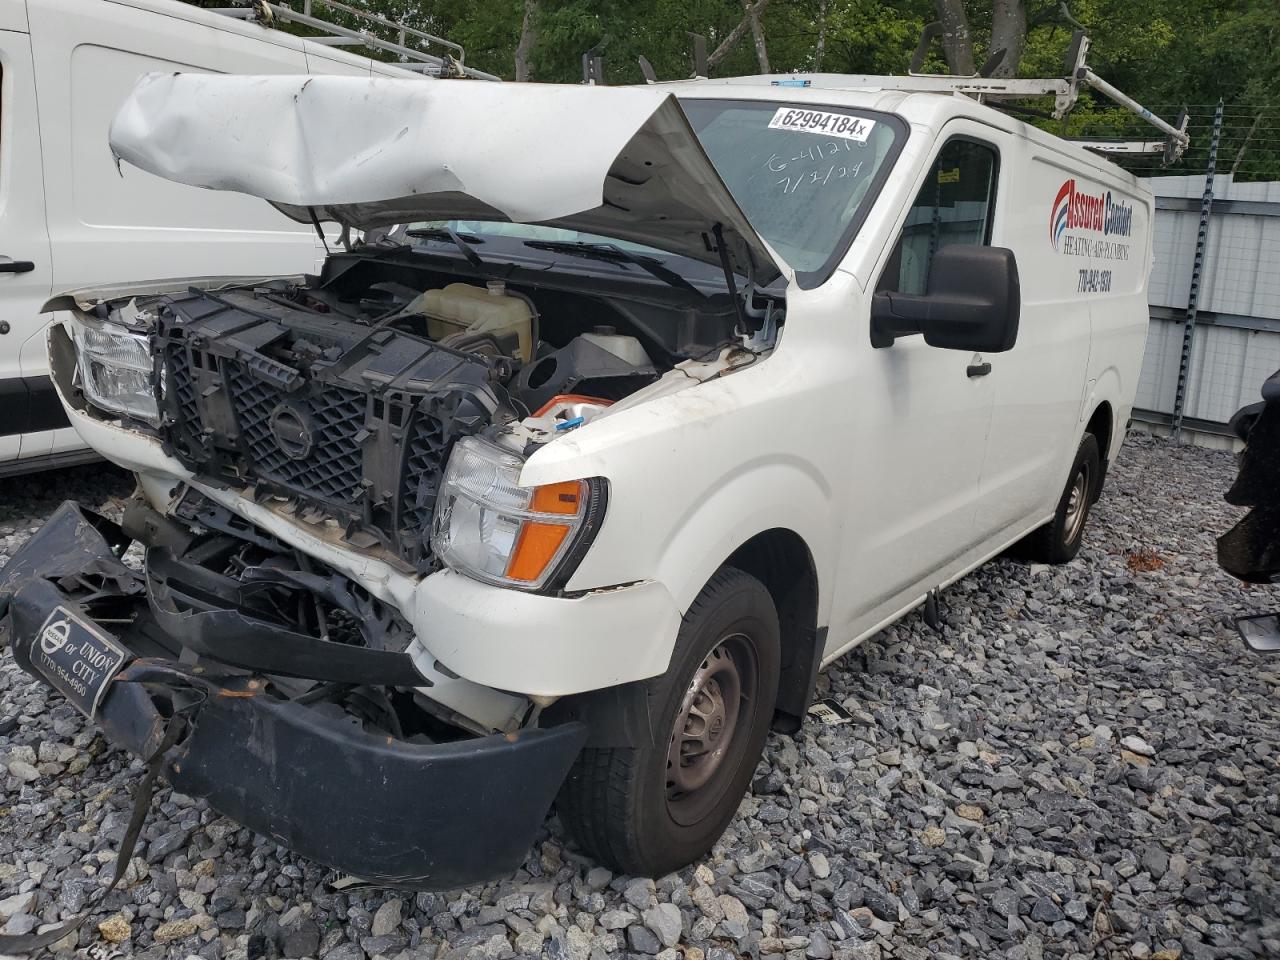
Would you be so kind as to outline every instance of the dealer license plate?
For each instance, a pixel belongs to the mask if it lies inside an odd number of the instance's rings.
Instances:
[[[77,710],[91,718],[95,718],[108,685],[129,656],[128,651],[94,624],[59,606],[49,616],[40,630],[32,649],[32,661],[56,689],[60,691]]]

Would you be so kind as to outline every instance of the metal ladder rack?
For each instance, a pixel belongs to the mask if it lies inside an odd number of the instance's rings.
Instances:
[[[1093,72],[1085,61],[1091,41],[1083,30],[1076,30],[1066,56],[1064,76],[1060,78],[997,78],[984,75],[988,66],[994,66],[1002,58],[999,54],[975,76],[958,76],[909,72],[904,76],[836,75],[832,79],[842,87],[860,87],[908,92],[928,92],[963,95],[998,106],[1010,100],[1054,96],[1054,108],[1051,113],[1026,112],[1057,120],[1064,118],[1076,104],[1082,88],[1091,88],[1153,126],[1165,136],[1160,141],[1133,141],[1111,150],[1082,141],[1081,146],[1109,153],[1132,153],[1163,152],[1165,164],[1177,160],[1189,144],[1185,111],[1173,125],[1162,119]],[[820,76],[809,80],[798,75],[793,81],[773,80],[774,85],[818,86],[825,81]],[[912,67],[917,68],[923,61],[925,48],[936,32],[927,28]],[[705,67],[695,66],[695,76],[704,76]]]
[[[398,68],[436,77],[460,77],[497,81],[499,77],[465,65],[465,52],[462,45],[335,0],[301,0],[301,11],[294,8],[295,0],[249,0],[246,6],[215,8],[210,11],[238,19],[255,21],[267,27],[280,23],[294,23],[318,31],[320,35],[301,38],[310,42],[327,46],[359,46],[393,55],[400,59],[389,62]],[[354,18],[362,25],[358,30],[319,18],[313,13],[313,3]],[[441,47],[446,51],[439,55],[420,49],[418,45]],[[396,39],[387,39],[377,34],[377,30],[392,33]]]

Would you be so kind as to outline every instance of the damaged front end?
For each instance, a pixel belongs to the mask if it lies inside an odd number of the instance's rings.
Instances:
[[[607,513],[609,483],[597,475],[525,487],[521,471],[538,450],[629,407],[753,365],[770,344],[743,336],[742,309],[776,334],[774,303],[735,305],[733,293],[631,277],[581,276],[509,255],[503,264],[472,264],[455,250],[390,240],[331,255],[320,276],[69,298],[70,317],[50,327],[50,371],[75,424],[139,475],[140,493],[118,525],[68,502],[0,573],[0,622],[23,669],[62,692],[114,742],[145,758],[161,747],[171,717],[185,717],[185,736],[164,750],[162,771],[176,788],[314,860],[366,879],[419,889],[451,888],[509,873],[519,865],[589,733],[571,709],[545,710],[567,693],[521,686],[521,677],[461,676],[437,657],[455,657],[458,644],[418,593],[435,576],[569,602],[586,592],[567,588]],[[465,627],[484,630],[484,607],[476,607]]]
[[[449,888],[508,873],[519,864],[589,733],[573,699],[638,684],[664,670],[681,616],[671,591],[659,580],[593,572],[587,557],[611,507],[610,458],[582,451],[648,416],[636,409],[754,365],[772,353],[784,321],[786,270],[744,217],[670,94],[643,91],[583,100],[579,91],[519,92],[483,105],[472,90],[442,98],[422,84],[333,83],[334,78],[253,78],[242,104],[275,132],[319,130],[345,116],[366,122],[364,141],[381,146],[337,179],[318,174],[350,155],[323,156],[328,138],[304,132],[295,148],[268,137],[218,135],[224,149],[200,148],[217,97],[244,78],[148,77],[112,125],[116,156],[178,182],[251,191],[307,222],[338,221],[345,250],[330,253],[319,276],[153,283],[62,296],[45,307],[68,312],[49,328],[50,373],[76,430],[102,454],[137,472],[140,492],[119,525],[68,502],[0,572],[0,624],[24,670],[59,690],[116,743],[147,759],[159,751],[173,786],[308,857],[366,879],[421,889]],[[567,100],[592,104],[594,146],[573,164],[559,164],[564,138],[541,131],[521,160],[494,165],[483,150],[429,160],[403,118],[427,115],[466,126],[484,105],[494,126],[564,123]],[[271,140],[293,158],[239,155],[232,145]],[[538,451],[558,465],[536,480]],[[431,134],[430,148],[447,152],[454,138]],[[183,736],[168,740],[176,716]]]
[[[163,771],[177,790],[206,798],[213,808],[309,858],[366,879],[417,889],[449,889],[512,871],[523,858],[587,732],[580,722],[542,729],[528,722],[506,733],[471,734],[427,696],[433,683],[404,652],[410,633],[399,615],[338,576],[318,574],[305,559],[258,532],[251,539],[207,528],[195,536],[136,502],[122,525],[65,502],[0,573],[0,624],[22,669],[58,689],[99,724],[109,740],[144,758],[154,754],[175,711],[186,714],[185,735],[163,755]],[[123,558],[133,542],[145,549],[145,573]],[[206,521],[218,512],[205,502]]]

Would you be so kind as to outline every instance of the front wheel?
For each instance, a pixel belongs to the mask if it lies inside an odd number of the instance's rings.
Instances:
[[[656,746],[584,750],[570,772],[556,805],[564,825],[588,854],[616,870],[635,875],[660,876],[687,865],[709,851],[733,817],[762,752],[776,702],[780,659],[779,624],[771,596],[759,580],[737,569],[723,568],[712,578],[685,615],[668,672],[656,680],[650,696],[651,720],[660,737]]]
[[[1091,506],[1097,496],[1101,479],[1101,460],[1097,441],[1091,433],[1084,433],[1065,487],[1051,521],[1028,536],[1024,542],[1022,551],[1029,560],[1054,564],[1066,563],[1075,557],[1079,550]]]

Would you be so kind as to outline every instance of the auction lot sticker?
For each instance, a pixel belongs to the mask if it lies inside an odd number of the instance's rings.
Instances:
[[[767,128],[798,131],[837,137],[865,143],[875,125],[875,120],[839,113],[790,107],[777,109]]]
[[[87,622],[60,605],[54,609],[41,628],[32,649],[32,662],[77,710],[91,718],[95,717],[108,685],[129,655],[128,651],[95,625]]]

